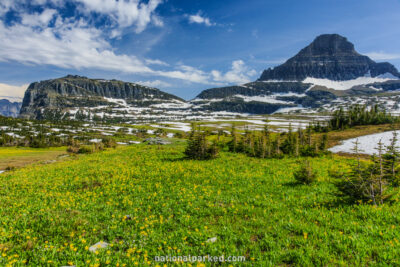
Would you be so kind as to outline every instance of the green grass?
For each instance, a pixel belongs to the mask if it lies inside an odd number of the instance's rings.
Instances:
[[[251,158],[240,154],[222,153],[219,159],[208,161],[183,160],[183,145],[174,145],[161,147],[139,145],[125,147],[94,154],[81,156],[76,159],[43,166],[32,166],[0,176],[0,267],[13,262],[15,266],[26,264],[30,266],[90,265],[135,266],[158,265],[152,258],[163,255],[179,255],[246,256],[247,262],[230,264],[240,266],[283,266],[292,265],[309,266],[400,265],[399,203],[387,204],[377,207],[366,205],[349,205],[341,202],[335,195],[335,189],[329,180],[327,173],[331,166],[341,168],[351,160],[338,157],[311,159],[311,164],[317,171],[319,177],[317,182],[310,186],[295,184],[292,172],[299,167],[299,159],[270,160]],[[89,252],[88,247],[102,240],[112,245],[96,254]],[[211,237],[217,237],[216,243],[205,243]],[[133,220],[126,220],[125,215],[130,215]]]
[[[46,161],[55,160],[60,156],[66,153],[66,147],[61,147],[45,148],[41,149],[37,148],[13,147],[0,147],[0,171],[8,167],[22,167],[34,163]]]

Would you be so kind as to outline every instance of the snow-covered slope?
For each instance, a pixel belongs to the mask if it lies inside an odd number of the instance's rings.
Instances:
[[[377,146],[378,142],[382,142],[383,146],[384,147],[389,145],[393,136],[393,131],[389,131],[391,132],[386,132],[369,135],[363,136],[356,138],[345,140],[341,144],[336,146],[329,149],[332,152],[336,153],[340,152],[345,153],[354,153],[353,149],[357,140],[358,140],[358,146],[360,154],[368,154],[370,155],[378,153]],[[400,140],[398,140],[397,145],[400,146]],[[399,134],[400,134],[400,131],[395,131]]]
[[[326,87],[330,89],[339,90],[348,90],[356,86],[365,85],[376,83],[382,83],[393,80],[398,80],[400,79],[389,73],[382,74],[376,77],[371,77],[368,72],[365,76],[354,79],[349,80],[337,81],[333,80],[316,78],[308,77],[301,82],[311,84],[315,86],[322,86]]]

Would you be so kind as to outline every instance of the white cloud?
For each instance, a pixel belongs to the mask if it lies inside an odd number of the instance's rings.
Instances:
[[[152,75],[183,80],[197,83],[219,85],[222,81],[227,83],[248,81],[247,76],[249,73],[244,66],[242,61],[234,62],[232,70],[223,75],[213,75],[192,67],[184,65],[179,65],[176,70],[168,71],[155,70],[149,65],[156,65],[167,66],[168,64],[159,60],[146,59],[143,61],[132,55],[120,54],[115,53],[109,43],[102,38],[102,31],[98,29],[91,27],[83,20],[75,21],[68,19],[63,19],[59,15],[55,15],[55,26],[38,28],[22,24],[17,24],[10,26],[5,25],[0,21],[0,61],[14,61],[25,64],[42,65],[50,65],[62,68],[71,69],[98,69],[119,72],[138,74]],[[31,16],[37,16],[37,21],[43,15],[38,13]],[[246,70],[247,73],[241,73]]]
[[[141,81],[135,82],[135,83],[150,87],[156,88],[160,88],[171,87],[172,85],[164,81],[158,80],[154,80],[152,81]]]
[[[15,4],[14,0],[2,0],[0,3],[0,15],[4,15],[6,13],[12,8],[13,8]]]
[[[22,24],[30,26],[41,26],[43,27],[48,26],[49,23],[57,13],[58,12],[54,9],[46,9],[41,13],[27,14],[25,13],[21,15],[22,20]]]
[[[162,26],[163,24],[162,20],[157,16],[154,13],[156,9],[162,2],[162,0],[149,0],[147,4],[138,0],[73,0],[83,5],[82,12],[93,12],[105,15],[109,17],[117,23],[120,28],[128,27],[134,25],[136,33],[140,33],[146,28],[148,24],[152,22],[158,26]]]
[[[248,82],[250,77],[254,75],[254,71],[245,66],[244,62],[240,60],[233,62],[231,70],[225,73],[217,71],[207,72],[187,65],[179,64],[172,70],[157,70],[161,66],[165,67],[171,65],[158,59],[140,59],[134,55],[118,54],[109,42],[103,28],[97,28],[89,18],[64,17],[55,10],[50,8],[35,13],[19,10],[20,22],[16,22],[6,25],[0,16],[0,62],[17,62],[28,65],[47,65],[67,69],[99,69],[108,71],[119,72],[149,76],[156,76],[184,80],[190,82],[212,85],[223,85],[231,83],[241,83]],[[89,6],[88,10],[110,14],[123,25],[129,25],[133,23],[138,31],[143,30],[154,14],[152,13],[162,0],[150,0],[146,5],[138,0],[123,1],[105,0],[70,0],[79,1]],[[13,3],[25,0],[10,1],[4,0],[0,5],[3,10],[14,8]],[[167,83],[153,81],[153,85],[168,87]],[[124,8],[133,10],[134,15],[129,15]],[[50,0],[54,5],[61,4],[59,0]],[[34,0],[38,4],[46,2],[46,0]],[[204,19],[203,24],[212,23]]]
[[[0,99],[7,99],[11,101],[22,101],[22,99],[26,90],[29,85],[27,84],[19,86],[4,84],[5,83],[0,83]]]
[[[195,15],[190,15],[188,16],[189,20],[190,23],[205,24],[207,26],[215,26],[216,24],[217,23],[212,23],[209,18],[201,16],[201,14],[199,13]]]
[[[400,59],[400,54],[394,54],[382,52],[371,52],[366,54],[367,56],[374,60],[391,60]]]
[[[169,64],[160,60],[158,60],[146,59],[145,62],[149,65],[154,65],[165,66],[169,66]]]
[[[237,60],[232,62],[232,66],[230,71],[229,71],[224,74],[219,71],[215,70],[212,71],[211,74],[214,81],[218,82],[234,84],[240,84],[247,83],[251,81],[251,77],[255,76],[257,73],[255,70],[251,69],[250,70],[242,60]]]
[[[198,83],[207,84],[213,84],[213,81],[210,80],[210,75],[203,71],[187,65],[179,64],[177,68],[177,70],[171,71],[160,71],[156,72],[157,75],[170,78],[186,80],[187,81]]]

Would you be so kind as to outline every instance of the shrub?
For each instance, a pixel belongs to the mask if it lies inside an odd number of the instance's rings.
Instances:
[[[101,145],[104,145],[105,148],[116,148],[116,143],[113,139],[109,138],[103,138],[102,141]],[[96,150],[103,150],[103,147],[99,148],[101,147],[96,147]]]
[[[4,169],[7,171],[12,171],[16,169],[14,166],[8,166]]]
[[[79,145],[70,145],[72,146],[68,146],[67,151],[68,153],[77,154],[78,154],[80,147]]]
[[[93,151],[92,147],[88,146],[81,146],[78,151],[77,153],[80,154],[89,154],[93,152]]]
[[[199,129],[196,129],[194,125],[192,125],[192,130],[190,134],[188,139],[188,143],[184,153],[188,158],[192,159],[201,160],[205,160],[212,159],[217,157],[219,151],[217,146],[215,142],[210,145],[209,141],[207,139],[207,134]]]
[[[316,181],[317,176],[315,171],[312,168],[309,161],[307,160],[305,161],[304,161],[298,170],[294,173],[294,177],[297,182],[303,184],[310,184]]]
[[[340,196],[346,199],[350,202],[357,203],[368,203],[376,205],[380,205],[391,198],[391,196],[388,192],[387,182],[385,170],[383,164],[382,143],[378,142],[378,148],[379,154],[372,157],[372,163],[365,162],[361,162],[358,151],[358,141],[356,141],[354,145],[354,150],[357,156],[357,160],[350,172],[344,172],[340,173],[336,172],[331,172],[330,175],[335,179],[334,184],[338,190]]]

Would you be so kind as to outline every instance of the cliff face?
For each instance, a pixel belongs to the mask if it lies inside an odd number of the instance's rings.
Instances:
[[[364,76],[369,73],[371,77],[376,77],[388,73],[392,74],[393,76],[400,77],[399,73],[395,67],[389,63],[376,63],[368,57],[361,55],[354,50],[354,45],[345,38],[337,34],[327,34],[319,36],[309,45],[303,49],[296,55],[283,64],[275,68],[264,71],[259,80],[265,81],[268,80],[284,80],[301,81],[308,77],[329,79],[330,80],[349,80]]]
[[[166,93],[154,88],[145,87],[141,85],[114,80],[107,80],[89,79],[85,77],[70,75],[62,78],[32,83],[25,93],[20,114],[20,118],[37,119],[41,119],[45,118],[43,114],[53,111],[61,111],[68,108],[93,107],[111,104],[107,98],[116,99],[122,99],[129,103],[134,103],[142,105],[153,103],[160,103],[164,101],[172,101],[170,100],[183,101],[179,97]]]
[[[19,113],[21,107],[21,103],[19,102],[10,102],[9,100],[5,99],[1,99],[0,102],[0,115],[6,116],[9,117],[17,117]]]

